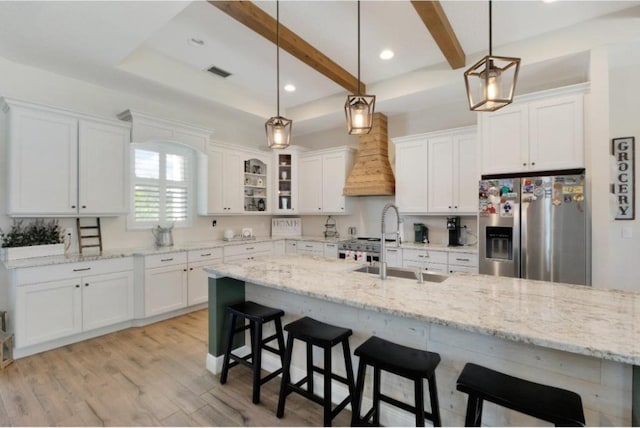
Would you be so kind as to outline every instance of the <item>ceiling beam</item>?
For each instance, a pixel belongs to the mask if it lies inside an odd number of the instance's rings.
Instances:
[[[350,92],[356,94],[358,79],[321,52],[286,27],[280,23],[279,44],[281,48]],[[277,23],[274,18],[250,1],[226,1],[210,0],[209,3],[275,44]],[[366,93],[366,86],[360,81],[360,93]]]
[[[465,66],[465,54],[439,1],[437,0],[430,1],[422,0],[410,0],[413,6],[452,68],[457,69]]]

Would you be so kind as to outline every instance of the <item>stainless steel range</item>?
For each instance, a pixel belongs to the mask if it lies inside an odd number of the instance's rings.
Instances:
[[[380,238],[375,238],[359,237],[355,239],[342,241],[338,242],[338,250],[339,258],[344,259],[346,258],[347,252],[366,252],[366,256],[367,262],[378,261],[380,256],[381,242]],[[393,242],[393,240],[387,240],[387,242]]]

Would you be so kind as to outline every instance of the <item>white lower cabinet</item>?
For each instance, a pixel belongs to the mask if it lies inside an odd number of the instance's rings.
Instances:
[[[385,250],[386,262],[388,267],[403,267],[403,248],[386,248]]]
[[[234,245],[229,245],[224,248],[224,262],[230,262],[246,260],[252,260],[258,257],[262,257],[271,255],[273,251],[273,242],[251,242],[253,243]]]
[[[324,256],[324,244],[320,242],[308,241],[299,241],[297,248],[297,254],[306,255],[320,256]]]
[[[332,243],[325,243],[324,246],[324,257],[333,259],[338,258],[338,244]]]
[[[449,273],[460,272],[478,273],[478,253],[472,253],[450,252],[448,255],[448,263]]]
[[[438,251],[423,249],[418,249],[404,248],[402,252],[403,267],[408,268],[420,268],[424,270],[442,273],[447,273],[448,269],[447,264],[448,257],[446,251]]]
[[[192,250],[188,252],[187,304],[187,306],[203,303],[208,301],[208,274],[202,269],[216,261],[221,261],[223,257],[223,252],[222,248],[214,248],[203,250]]]
[[[161,314],[186,307],[188,291],[187,286],[188,277],[187,256],[187,251],[159,254],[144,257],[144,316],[147,317]]]
[[[292,240],[286,240],[285,249],[285,254],[288,255],[293,254],[297,254],[297,249],[298,241]]]
[[[15,310],[15,336],[17,349],[71,336],[83,332],[127,321],[133,318],[133,265],[131,257],[92,262],[67,264],[52,266],[14,269],[12,277],[12,288],[15,297],[13,301]]]

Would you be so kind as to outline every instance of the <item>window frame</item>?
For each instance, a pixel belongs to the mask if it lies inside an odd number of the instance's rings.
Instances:
[[[176,228],[184,228],[193,226],[197,206],[196,183],[198,172],[197,150],[187,145],[170,141],[154,141],[141,143],[135,142],[130,143],[130,157],[129,188],[130,193],[129,202],[129,213],[127,217],[127,230],[144,230],[151,229],[157,226],[167,227],[172,225]],[[165,218],[166,210],[166,197],[168,184],[175,182],[166,180],[166,154],[182,155],[185,160],[185,167],[187,200],[186,221],[170,221]],[[161,207],[158,221],[135,221],[135,186],[149,183],[158,184],[161,194]],[[136,161],[135,156],[136,148],[160,153],[159,171],[160,179],[137,178],[135,174]]]

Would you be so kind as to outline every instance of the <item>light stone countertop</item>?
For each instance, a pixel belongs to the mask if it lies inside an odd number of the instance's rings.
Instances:
[[[144,256],[194,250],[202,250],[233,245],[241,245],[246,243],[269,242],[284,240],[312,241],[326,243],[336,243],[346,240],[346,238],[325,238],[321,236],[297,236],[295,237],[258,237],[252,240],[234,240],[230,241],[218,240],[178,243],[170,247],[146,247],[106,250],[101,254],[92,254],[82,255],[74,253],[57,256],[40,257],[14,260],[4,262],[5,268],[10,269],[54,265],[59,264],[93,261],[133,256]],[[418,244],[410,242],[401,244],[400,248],[410,248],[436,250],[452,252],[468,252],[477,253],[477,246],[451,247],[441,244]],[[393,242],[388,247],[396,247]]]
[[[376,311],[540,346],[624,363],[640,365],[640,293],[615,290],[594,289],[590,287],[465,273],[452,275],[442,283],[427,282],[420,284],[415,280],[392,278],[383,281],[371,274],[351,272],[363,264],[354,262],[296,255],[273,257],[235,263],[214,263],[205,269],[211,277],[229,277],[264,286],[358,308]]]

